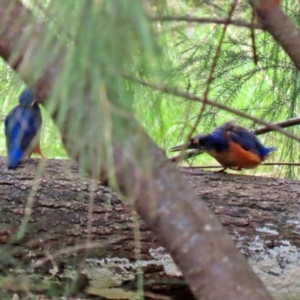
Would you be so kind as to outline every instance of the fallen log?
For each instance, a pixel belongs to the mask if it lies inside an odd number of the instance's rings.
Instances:
[[[16,170],[7,170],[5,166],[5,158],[1,157],[0,162],[1,167],[0,250],[2,254],[0,280],[0,289],[6,292],[28,295],[30,293],[81,295],[89,300],[94,296],[106,299],[137,299],[143,283],[145,299],[193,299],[192,295],[171,258],[157,242],[155,238],[129,206],[108,188],[91,181],[83,175],[79,175],[77,166],[65,160],[48,160],[43,162],[33,159],[28,160]],[[255,271],[263,281],[275,299],[286,300],[300,299],[300,254],[299,250],[300,218],[300,187],[297,181],[251,176],[205,172],[198,168],[181,168],[182,174],[199,195],[199,201],[205,201],[228,229],[240,250],[245,254]]]

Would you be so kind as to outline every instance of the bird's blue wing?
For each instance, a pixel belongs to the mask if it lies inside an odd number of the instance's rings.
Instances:
[[[230,135],[231,140],[237,143],[243,148],[254,153],[255,153],[260,156],[263,161],[267,156],[268,156],[270,152],[277,150],[277,148],[275,147],[266,148],[259,140],[255,134],[242,127],[236,126],[235,126],[232,131],[229,132],[229,137]]]
[[[258,155],[263,159],[267,157],[270,152],[277,150],[277,148],[275,147],[266,148],[259,140],[255,134],[243,127],[235,125],[234,122],[227,122],[214,130],[212,133],[213,136],[223,142],[227,140],[229,142],[230,140],[240,145],[244,149],[252,152]]]
[[[258,139],[253,133],[242,127],[236,126],[229,131],[229,136],[233,141],[237,143],[243,148],[246,150],[253,150],[257,149],[257,147],[261,145],[261,144]]]
[[[7,164],[8,168],[16,168],[22,158],[24,154],[24,152],[21,148],[19,142],[18,143],[16,136],[17,138],[18,133],[14,134],[14,133],[18,131],[17,127],[16,129],[15,127],[14,131],[12,138],[12,143],[11,141],[10,147],[8,153]]]
[[[34,105],[29,108],[26,108],[22,119],[22,129],[20,132],[20,142],[21,148],[25,151],[30,145],[33,140],[40,129],[42,124],[42,121],[40,109],[38,105]]]
[[[7,149],[8,155],[7,166],[10,168],[16,168],[23,156],[26,150],[27,149],[37,133],[41,125],[41,120],[40,111],[38,107],[23,108],[24,107],[16,106],[6,118],[5,123],[5,130]]]

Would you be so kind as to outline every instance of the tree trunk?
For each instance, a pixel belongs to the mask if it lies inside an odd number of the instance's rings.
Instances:
[[[47,276],[57,292],[62,292],[64,283],[73,279],[76,284],[72,284],[69,293],[96,295],[109,299],[137,299],[136,286],[142,276],[136,276],[142,268],[146,299],[165,299],[166,295],[174,299],[194,299],[179,271],[168,254],[160,246],[142,221],[137,218],[132,209],[125,204],[112,192],[108,188],[94,183],[83,176],[79,176],[76,165],[64,160],[47,160],[44,166],[38,167],[38,161],[33,159],[27,160],[16,170],[7,170],[5,166],[5,158],[1,158],[1,195],[2,203],[0,217],[2,221],[0,235],[3,272],[2,289],[14,292],[27,292],[22,281],[30,277],[30,291],[40,292],[47,289],[45,285],[33,283],[42,276]],[[298,248],[300,231],[299,202],[300,189],[297,181],[249,176],[205,172],[197,168],[182,168],[182,172],[191,186],[212,209],[233,236],[237,245],[246,256],[275,299],[290,300],[300,298],[300,257]],[[26,219],[26,213],[32,208],[31,216]],[[21,268],[24,275],[19,274]]]

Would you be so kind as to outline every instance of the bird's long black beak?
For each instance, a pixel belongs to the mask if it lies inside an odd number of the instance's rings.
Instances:
[[[189,143],[187,144],[183,144],[175,146],[171,148],[170,149],[169,151],[171,152],[175,152],[184,150],[189,149]]]
[[[183,151],[189,149],[197,149],[198,141],[196,138],[191,138],[191,139],[188,143],[175,146],[169,149],[171,150],[168,151],[172,152]]]

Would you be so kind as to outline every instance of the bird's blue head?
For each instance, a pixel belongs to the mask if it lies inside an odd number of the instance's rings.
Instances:
[[[227,148],[228,148],[228,141],[221,136],[223,135],[211,134],[207,134],[205,135],[199,135],[193,139],[191,140],[191,144],[196,148],[204,152],[219,151],[221,151]]]
[[[19,99],[19,105],[23,107],[28,107],[32,105],[34,101],[34,95],[29,88],[27,88],[20,94]]]
[[[170,149],[170,151],[174,152],[176,151],[180,151],[184,149],[196,149],[205,152],[217,151],[221,151],[228,148],[228,142],[221,134],[217,133],[212,133],[214,134],[202,134],[190,139],[190,140],[187,144],[183,145],[176,146]]]

